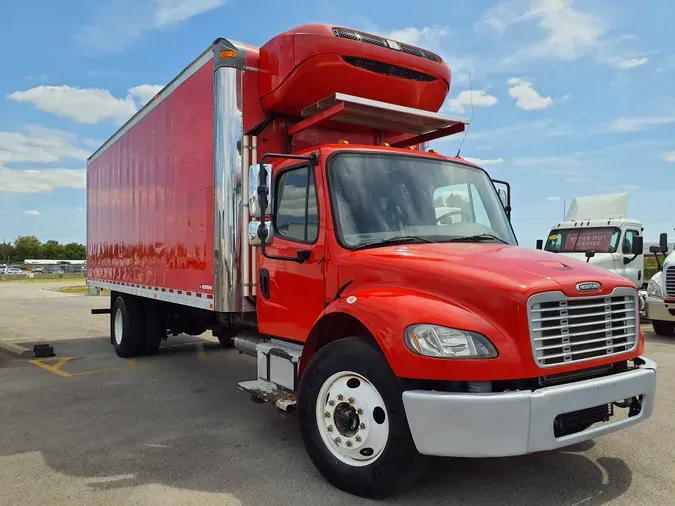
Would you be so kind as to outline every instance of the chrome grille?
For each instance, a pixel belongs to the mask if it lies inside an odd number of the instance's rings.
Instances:
[[[549,367],[592,360],[629,351],[636,347],[638,339],[638,313],[637,292],[629,288],[617,288],[609,295],[605,296],[568,298],[562,292],[551,292],[534,295],[528,300],[528,311],[530,335],[535,360],[540,367]]]
[[[669,266],[665,271],[665,288],[666,296],[670,298],[675,298],[675,266]]]
[[[392,49],[439,63],[441,59],[439,56],[429,51],[413,46],[399,42],[393,41],[389,41],[388,39],[349,29],[341,28],[333,28],[332,31],[335,37],[348,39],[362,42],[381,47]]]

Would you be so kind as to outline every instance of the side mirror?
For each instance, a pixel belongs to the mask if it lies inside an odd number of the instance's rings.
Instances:
[[[667,233],[661,233],[660,236],[659,240],[660,252],[664,254],[667,253],[668,249],[668,242]]]
[[[260,209],[261,209],[258,192],[258,188],[261,182],[260,171],[260,164],[255,164],[250,166],[249,171],[249,203],[249,212],[252,217],[260,217]],[[270,189],[272,184],[271,180],[272,166],[269,164],[265,164],[264,169],[266,173],[264,181],[268,189]],[[270,213],[270,199],[268,199],[267,204],[264,210],[266,215]]]
[[[641,236],[637,236],[633,238],[632,247],[632,251],[631,251],[633,255],[637,256],[642,254],[644,249],[644,244],[643,237]]]
[[[509,220],[510,222],[511,216],[511,212],[510,189],[510,185],[507,181],[495,180],[493,179],[492,181],[495,188]],[[497,188],[497,185],[503,186],[501,188]]]
[[[585,252],[585,256],[587,259],[587,264],[590,260],[590,259],[594,257],[596,253],[594,252],[596,251],[590,250],[592,251],[587,251]]]
[[[538,250],[542,250],[543,248],[543,240],[541,239],[537,239],[536,242],[536,249]]]

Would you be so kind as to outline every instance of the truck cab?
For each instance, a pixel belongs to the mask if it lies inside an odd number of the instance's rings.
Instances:
[[[644,278],[643,229],[642,223],[636,220],[625,218],[628,201],[628,193],[614,195],[600,195],[576,198],[569,210],[565,220],[553,226],[543,246],[543,250],[556,253],[601,267],[628,279],[639,289],[646,282]]]
[[[651,321],[654,332],[659,335],[675,335],[675,250],[668,254],[668,239],[666,233],[662,233],[658,245],[650,246],[650,252],[654,255],[657,262],[658,270],[649,281],[646,292],[645,305],[645,315]]]

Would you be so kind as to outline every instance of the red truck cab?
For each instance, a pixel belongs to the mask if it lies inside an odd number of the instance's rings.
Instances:
[[[519,246],[510,223],[510,195],[481,168],[461,158],[443,156],[425,148],[429,141],[463,131],[468,121],[437,113],[450,89],[450,70],[438,55],[417,47],[358,31],[326,25],[304,25],[276,37],[259,49],[220,38],[88,160],[88,281],[94,287],[111,289],[111,341],[120,357],[155,353],[168,334],[212,332],[225,345],[257,358],[257,378],[239,383],[240,389],[285,411],[297,413],[306,450],[319,471],[335,486],[360,496],[377,497],[413,482],[432,456],[495,457],[557,449],[631,426],[648,418],[653,411],[656,365],[644,356],[637,291],[627,279],[585,263]]]

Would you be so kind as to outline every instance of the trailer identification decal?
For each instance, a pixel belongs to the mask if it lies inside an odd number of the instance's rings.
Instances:
[[[200,289],[205,290],[212,291],[213,289],[212,285],[206,284],[200,284],[199,287]]]

